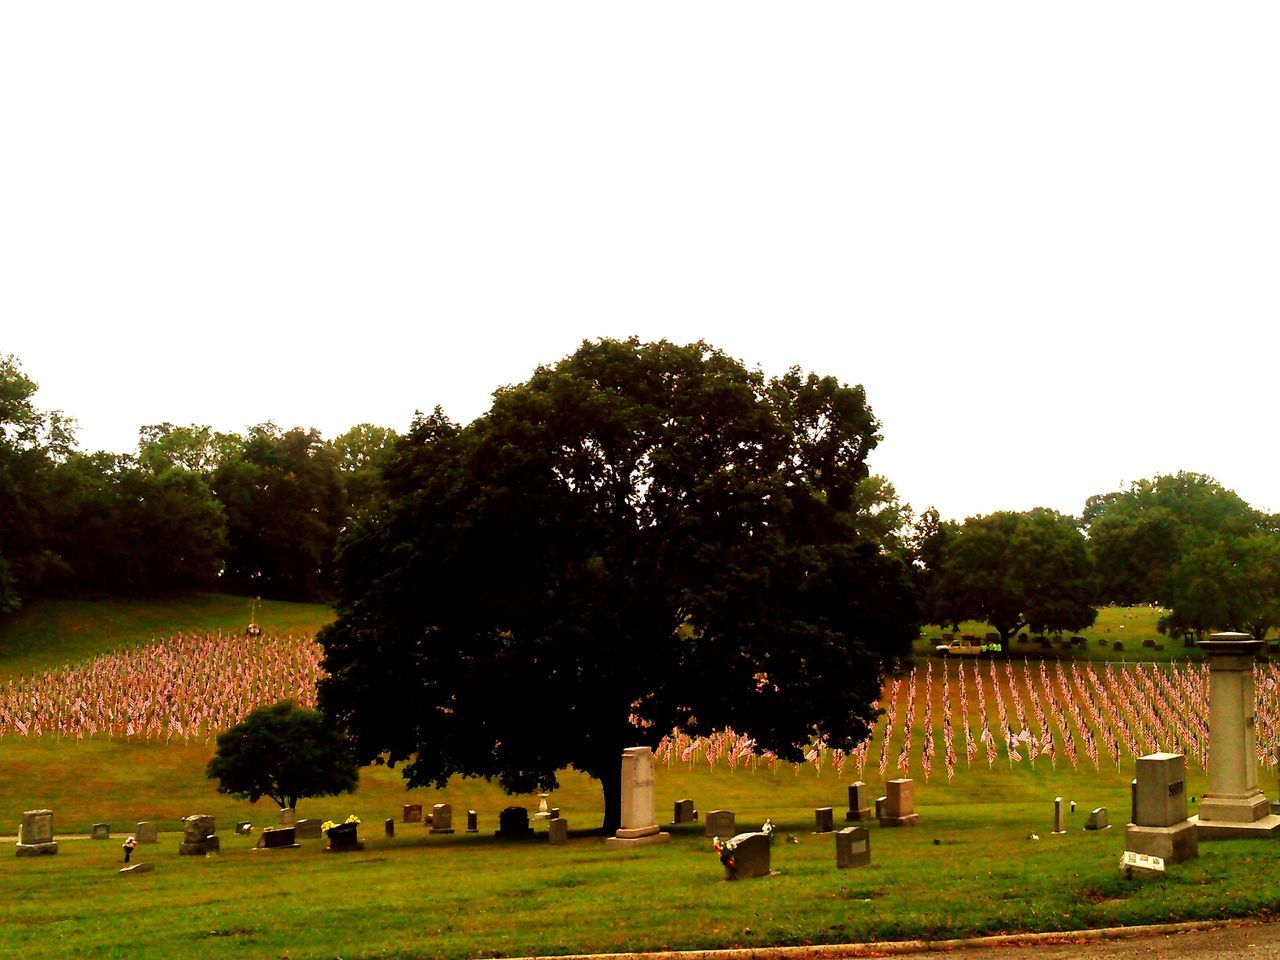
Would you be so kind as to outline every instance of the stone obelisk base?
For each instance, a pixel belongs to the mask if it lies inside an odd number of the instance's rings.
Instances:
[[[1197,816],[1190,819],[1197,824],[1198,833],[1201,840],[1280,837],[1280,816],[1271,812],[1272,805],[1259,789],[1242,795],[1208,793],[1203,795]]]
[[[655,823],[653,826],[635,829],[619,829],[614,837],[606,838],[606,847],[613,848],[622,848],[645,845],[666,843],[670,841],[671,834],[661,831]]]

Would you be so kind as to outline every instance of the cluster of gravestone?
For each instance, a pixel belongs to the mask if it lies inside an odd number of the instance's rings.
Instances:
[[[702,834],[708,838],[727,838],[734,854],[734,866],[726,869],[726,879],[746,879],[771,875],[771,836],[762,831],[737,833],[736,815],[733,811],[718,809],[707,813]],[[848,808],[844,816],[845,822],[875,821],[882,827],[916,826],[920,820],[913,807],[913,780],[897,779],[886,784],[886,795],[875,799],[875,815],[867,804],[868,788],[861,780],[848,786]],[[834,807],[822,807],[814,809],[814,834],[834,834],[836,868],[868,866],[871,861],[870,831],[865,826],[851,826],[836,830]],[[691,798],[675,801],[672,824],[677,827],[697,822],[699,814]]]

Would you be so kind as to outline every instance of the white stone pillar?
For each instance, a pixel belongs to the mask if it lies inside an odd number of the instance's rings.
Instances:
[[[1217,633],[1199,642],[1209,664],[1209,789],[1202,797],[1196,818],[1201,839],[1217,839],[1235,836],[1275,834],[1280,828],[1280,818],[1270,814],[1269,804],[1258,785],[1255,745],[1255,697],[1253,671],[1256,655],[1263,643],[1241,633]]]
[[[634,747],[625,749],[622,756],[621,813],[621,826],[614,836],[605,842],[611,846],[624,846],[645,843],[667,842],[671,835],[660,831],[656,821],[654,791],[654,771],[652,753],[650,747]]]

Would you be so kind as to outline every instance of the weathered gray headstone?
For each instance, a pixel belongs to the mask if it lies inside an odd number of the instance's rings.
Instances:
[[[833,808],[829,807],[815,808],[815,833],[828,833],[834,831],[834,819]]]
[[[473,809],[469,809],[467,812],[467,823],[466,832],[471,833],[478,833],[478,819],[477,812]]]
[[[157,826],[154,822],[148,821],[141,821],[136,823],[135,838],[139,844],[146,843],[158,843],[158,838]]]
[[[730,837],[734,835],[736,830],[735,815],[732,811],[722,810],[712,810],[707,815],[704,828],[704,835],[708,837]]]
[[[19,837],[16,851],[18,857],[57,854],[58,846],[53,837],[52,811],[48,809],[25,811],[19,829]]]
[[[1196,824],[1186,818],[1185,757],[1180,754],[1158,753],[1137,759],[1137,775],[1136,820],[1126,827],[1126,852],[1158,858],[1164,865],[1178,864],[1198,856],[1198,837]]]
[[[875,817],[877,821],[883,821],[887,807],[888,800],[887,796],[876,797],[874,804]]]
[[[496,837],[511,839],[526,839],[533,836],[534,832],[529,823],[529,815],[526,808],[518,806],[510,806],[502,810],[499,814],[499,828],[495,833]]]
[[[673,824],[680,824],[696,822],[698,818],[698,813],[694,806],[693,800],[687,798],[675,801],[673,815]]]
[[[403,805],[403,822],[408,823],[416,823],[422,821],[422,805],[416,803],[412,804],[407,804]]]
[[[1103,807],[1092,809],[1083,829],[1093,831],[1110,829],[1107,808]]]
[[[285,827],[265,828],[259,836],[258,847],[265,849],[289,849],[296,848],[300,845],[296,842],[296,826],[291,827]]]
[[[319,839],[323,836],[322,831],[322,821],[314,818],[298,819],[294,825],[298,839]]]
[[[768,876],[771,872],[771,846],[768,834],[758,832],[735,835],[732,839],[734,846],[733,857],[734,867],[725,866],[725,879],[747,879]]]
[[[430,834],[451,834],[455,832],[452,826],[452,806],[447,803],[441,803],[433,806]]]
[[[560,818],[553,818],[548,823],[548,840],[550,844],[558,845],[567,843],[567,820]]]
[[[90,838],[94,840],[105,840],[110,838],[110,828],[108,824],[104,823],[96,823],[91,826],[91,831]]]
[[[179,846],[179,855],[203,855],[220,851],[220,841],[216,834],[215,819],[208,815],[193,815],[183,818],[183,839]]]
[[[1066,831],[1064,826],[1062,805],[1063,801],[1063,797],[1056,797],[1054,803],[1054,828],[1052,832],[1055,835],[1064,835]]]
[[[395,833],[395,823],[394,818],[387,818],[384,823],[384,829],[386,837],[394,837]]]
[[[913,780],[904,778],[888,781],[886,785],[886,802],[883,816],[880,820],[881,826],[897,826],[901,827],[918,825],[919,818],[913,807]]]
[[[845,821],[859,821],[871,819],[872,814],[871,808],[866,805],[868,793],[866,784],[860,780],[848,785],[848,809],[845,814]]]
[[[278,820],[279,825],[284,826],[291,826],[295,825],[296,815],[294,808],[290,807],[280,808]]]
[[[1137,762],[1137,816],[1134,822],[1142,826],[1171,826],[1187,819],[1187,794],[1185,788],[1185,758],[1182,754],[1156,753],[1139,758]]]
[[[870,849],[869,830],[864,827],[847,827],[835,833],[837,868],[845,868],[870,865]]]
[[[661,831],[656,822],[654,795],[654,767],[651,747],[624,748],[621,759],[621,825],[614,835],[606,840],[606,848],[623,848],[669,842],[671,834]]]

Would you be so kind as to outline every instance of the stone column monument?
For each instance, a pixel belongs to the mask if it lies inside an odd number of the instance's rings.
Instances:
[[[1239,837],[1268,837],[1280,835],[1280,817],[1271,813],[1269,804],[1258,784],[1255,741],[1255,695],[1253,673],[1255,656],[1264,644],[1243,633],[1217,633],[1199,642],[1210,668],[1209,705],[1209,790],[1202,796],[1195,821],[1200,841]]]
[[[670,834],[660,830],[656,822],[653,787],[653,763],[652,752],[649,747],[634,747],[623,750],[622,757],[621,810],[621,826],[614,837],[606,839],[607,846],[616,848],[655,843],[664,843],[670,841]]]

